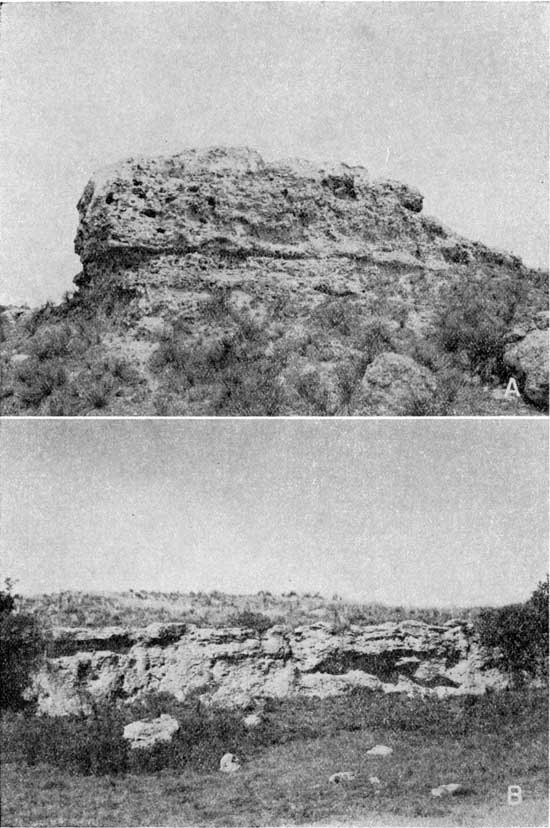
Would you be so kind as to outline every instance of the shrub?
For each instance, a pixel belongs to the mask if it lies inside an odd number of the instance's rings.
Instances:
[[[4,590],[0,590],[0,709],[19,709],[27,704],[23,694],[30,684],[32,671],[36,668],[44,649],[44,641],[37,622],[32,616],[16,612],[15,598],[12,594],[12,582],[6,578]]]
[[[348,298],[339,299],[331,298],[327,298],[319,303],[313,312],[312,316],[314,320],[319,327],[337,330],[343,336],[349,336],[357,329],[360,319],[360,311],[356,304]]]
[[[393,350],[391,329],[386,320],[382,318],[372,317],[362,322],[356,333],[355,342],[357,348],[361,351],[364,362],[368,365],[380,354],[388,350]]]
[[[540,582],[529,600],[522,604],[516,604],[494,609],[486,609],[481,611],[475,623],[476,629],[481,645],[492,653],[492,663],[508,670],[515,684],[522,684],[526,677],[548,677],[548,648],[549,644],[548,619],[548,592],[549,584],[547,575],[546,581]]]
[[[505,334],[521,295],[521,289],[518,283],[505,286],[500,283],[496,286],[491,280],[469,280],[455,284],[442,294],[443,307],[435,322],[435,335],[440,344],[446,351],[454,353],[464,352],[469,360],[471,370],[479,374],[485,381],[494,376],[505,377],[506,371],[503,361],[505,342]]]
[[[35,358],[31,358],[20,366],[17,370],[17,393],[23,404],[33,407],[37,407],[57,388],[65,384],[67,380],[67,375],[65,369],[58,359],[39,361]]]
[[[40,360],[50,359],[53,357],[65,356],[67,354],[72,332],[70,326],[66,324],[56,324],[58,325],[45,326],[37,331],[33,337],[30,344],[31,352]]]
[[[230,626],[250,628],[261,634],[272,627],[274,623],[269,617],[263,614],[246,610],[228,617],[227,621],[227,625]]]

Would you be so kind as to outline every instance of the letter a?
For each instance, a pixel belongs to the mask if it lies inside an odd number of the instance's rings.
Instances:
[[[514,377],[511,377],[508,382],[508,384],[504,396],[507,399],[512,396],[518,398],[522,398],[518,388],[516,380]]]

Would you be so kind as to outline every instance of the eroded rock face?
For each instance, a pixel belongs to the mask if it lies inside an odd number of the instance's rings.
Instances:
[[[42,714],[62,715],[88,709],[92,700],[134,700],[152,692],[167,692],[181,701],[198,692],[202,701],[228,707],[246,707],[265,698],[282,698],[295,695],[324,697],[337,695],[359,686],[387,693],[425,694],[440,696],[484,692],[486,687],[504,687],[507,679],[497,671],[486,667],[479,649],[466,625],[436,627],[413,621],[369,626],[353,626],[339,633],[328,624],[320,623],[291,630],[277,625],[260,636],[243,628],[207,629],[192,627],[182,630],[182,625],[158,625],[127,633],[125,646],[121,645],[121,630],[58,632],[55,641],[64,655],[53,656],[35,677],[33,690]],[[91,640],[101,642],[101,651],[85,651]]]
[[[266,337],[265,358],[280,354],[285,366],[270,385],[278,390],[277,413],[347,413],[348,386],[361,380],[355,373],[364,361],[370,371],[356,402],[357,412],[400,414],[410,406],[411,390],[387,393],[387,386],[412,383],[421,400],[415,404],[429,408],[434,385],[423,367],[395,362],[410,357],[415,337],[426,334],[442,305],[442,288],[472,278],[490,281],[495,291],[506,295],[519,280],[529,287],[509,326],[536,327],[535,316],[548,309],[545,290],[518,258],[464,239],[422,213],[422,194],[397,181],[372,181],[364,168],[345,165],[316,165],[300,160],[269,162],[249,148],[218,148],[185,151],[167,158],[134,158],[98,172],[89,182],[78,205],[80,220],[75,246],[84,268],[76,279],[83,300],[117,321],[124,337],[124,353],[134,339],[149,347],[146,358],[154,360],[160,341],[177,334],[179,344],[221,366],[231,337],[235,345],[252,320]],[[190,393],[180,381],[176,404],[169,380],[159,397],[172,413],[213,413],[221,404],[214,389],[199,391],[196,376]],[[365,361],[372,348],[370,320],[384,320],[383,344]],[[382,357],[375,367],[371,361],[382,352]]]

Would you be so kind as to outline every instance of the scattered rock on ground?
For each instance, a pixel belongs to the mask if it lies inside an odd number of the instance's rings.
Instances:
[[[246,728],[253,728],[258,727],[261,723],[261,716],[256,713],[252,713],[244,717],[243,722]]]
[[[337,772],[333,774],[329,777],[329,783],[338,783],[351,781],[355,779],[355,773],[347,771],[345,772]]]
[[[432,789],[431,792],[432,796],[437,797],[451,796],[460,793],[464,791],[463,785],[456,783],[448,783]]]
[[[377,745],[367,751],[367,755],[378,756],[387,756],[393,753],[393,748],[383,745]]]
[[[234,754],[230,753],[226,753],[220,760],[220,771],[226,773],[233,773],[238,771],[241,767],[241,763],[238,757]]]
[[[430,370],[420,365],[410,357],[396,353],[384,352],[374,359],[372,363],[367,367],[359,388],[352,401],[352,415],[366,415],[375,413],[379,415],[405,415],[428,411],[436,391],[436,381]]]

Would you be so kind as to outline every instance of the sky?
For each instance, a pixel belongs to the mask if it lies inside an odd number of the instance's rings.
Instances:
[[[418,187],[425,194],[425,211],[466,236],[521,255],[529,266],[548,266],[548,4],[527,2],[193,3],[9,3],[1,9],[0,242],[0,304],[59,300],[81,268],[72,248],[77,224],[76,203],[93,170],[130,156],[170,154],[191,146],[249,145],[268,159],[292,156],[365,165],[374,177],[392,177]]]
[[[19,593],[53,592],[65,589],[100,590],[222,591],[243,594],[260,591],[337,593],[347,599],[413,606],[502,604],[526,599],[548,570],[548,429],[544,419],[521,420],[251,420],[0,420],[0,547],[3,577],[15,578]]]

